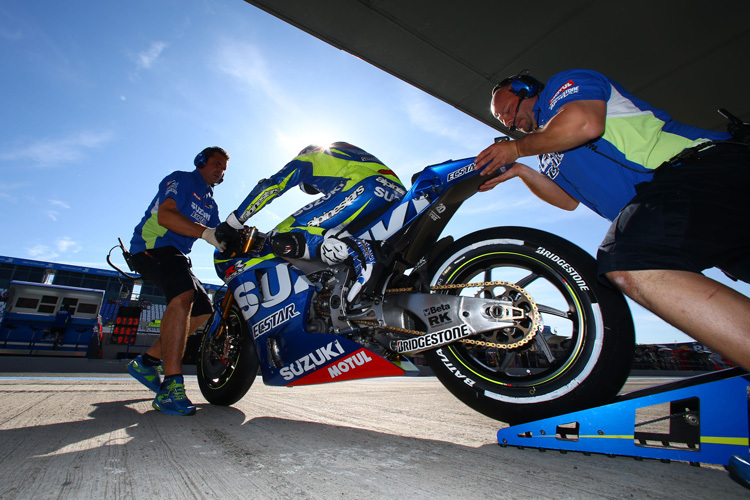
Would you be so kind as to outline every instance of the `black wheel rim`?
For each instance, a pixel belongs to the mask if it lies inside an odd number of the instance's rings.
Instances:
[[[579,295],[570,285],[564,277],[541,261],[530,256],[511,252],[491,252],[467,260],[455,269],[445,284],[504,281],[518,285],[529,293],[537,304],[545,328],[527,345],[512,350],[459,343],[447,347],[465,369],[486,382],[514,389],[520,388],[534,391],[541,386],[563,380],[580,358],[586,346],[586,317],[588,313]],[[514,301],[514,289],[501,287],[472,288],[450,293],[500,297]],[[488,342],[511,341],[519,336],[519,332],[499,331],[476,339]]]

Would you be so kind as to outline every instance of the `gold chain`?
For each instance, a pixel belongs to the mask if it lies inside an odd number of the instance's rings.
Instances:
[[[528,302],[531,308],[530,315],[532,318],[532,325],[528,332],[523,338],[516,342],[510,343],[496,343],[467,339],[460,340],[457,342],[484,347],[496,347],[502,349],[512,349],[517,348],[526,344],[534,338],[541,323],[538,307],[530,295],[522,288],[512,283],[501,281],[492,281],[490,282],[459,284],[452,284],[437,286],[431,286],[429,291],[450,290],[477,287],[499,286],[513,289],[521,294]],[[412,330],[391,326],[380,326],[378,322],[356,320],[357,324],[378,327],[401,333],[405,333],[420,336],[427,332]],[[396,289],[387,289],[385,293],[401,293],[413,291],[413,288],[400,288]]]

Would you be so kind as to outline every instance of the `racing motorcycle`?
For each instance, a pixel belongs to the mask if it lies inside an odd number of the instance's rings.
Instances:
[[[260,370],[265,385],[296,386],[374,377],[416,375],[422,360],[451,393],[470,407],[494,419],[515,424],[609,403],[618,393],[629,374],[634,348],[634,327],[627,303],[621,293],[598,282],[594,258],[571,242],[544,231],[521,227],[494,227],[480,230],[455,240],[450,236],[440,237],[448,221],[484,180],[475,169],[473,157],[426,167],[412,178],[411,189],[375,216],[346,227],[350,234],[370,241],[377,251],[380,270],[353,305],[346,302],[348,288],[356,276],[348,264],[329,266],[319,261],[282,259],[272,253],[269,240],[255,227],[245,227],[240,250],[229,258],[215,252],[215,270],[226,285],[226,293],[216,295],[214,316],[202,335],[197,374],[202,395],[212,404],[231,405],[244,397]]]

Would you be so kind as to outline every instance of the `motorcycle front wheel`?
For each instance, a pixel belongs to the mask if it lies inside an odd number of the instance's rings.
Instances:
[[[208,402],[217,405],[231,405],[240,400],[247,392],[255,380],[259,369],[259,365],[252,337],[248,330],[239,308],[234,304],[231,309],[226,323],[223,328],[217,328],[212,331],[207,331],[202,338],[197,373],[198,382],[202,394]]]
[[[537,305],[543,326],[528,344],[509,349],[501,347],[523,338],[529,325],[519,322],[518,328],[505,328],[475,337],[491,346],[459,342],[425,353],[428,364],[444,386],[468,406],[492,418],[512,424],[526,422],[609,403],[623,386],[629,374],[634,350],[634,329],[628,305],[621,293],[600,283],[597,276],[595,260],[583,250],[558,236],[538,230],[519,227],[499,227],[482,230],[459,239],[430,264],[431,285],[486,284],[436,292],[499,298],[511,301],[521,307],[528,307],[528,298],[518,293],[518,288],[487,284],[500,281],[511,283],[527,292]]]

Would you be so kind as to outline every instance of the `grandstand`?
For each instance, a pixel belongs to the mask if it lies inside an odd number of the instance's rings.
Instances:
[[[137,306],[141,308],[141,312],[138,331],[139,335],[138,347],[151,344],[158,333],[160,322],[166,307],[166,300],[159,290],[153,285],[140,279],[131,280],[112,270],[10,257],[0,255],[0,319],[5,309],[5,299],[11,281],[20,281],[100,290],[105,291],[100,314],[105,336],[111,332],[120,307],[127,306]],[[220,287],[215,285],[204,284],[207,291],[212,297]]]

